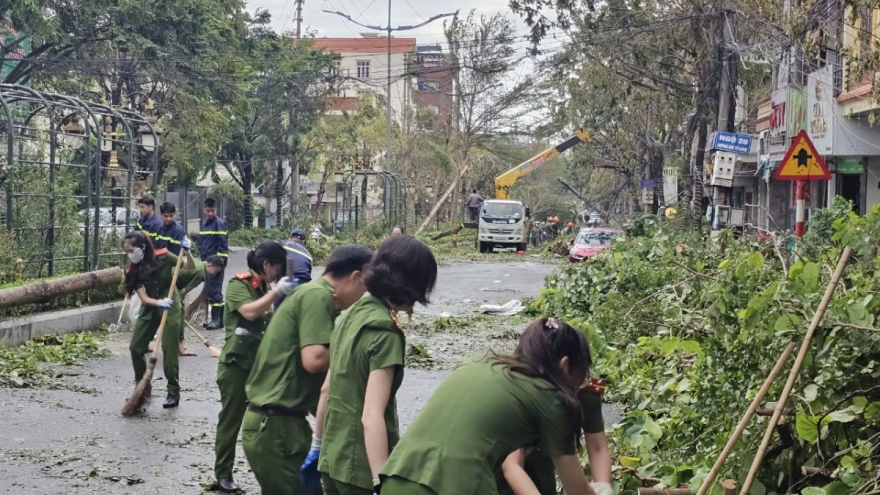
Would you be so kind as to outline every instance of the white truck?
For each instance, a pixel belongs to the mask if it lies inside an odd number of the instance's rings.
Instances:
[[[528,220],[530,216],[530,209],[520,201],[491,199],[484,202],[480,208],[478,224],[479,232],[478,236],[479,244],[479,252],[484,253],[491,253],[495,247],[502,248],[513,248],[517,251],[525,251],[527,247],[529,229]]]

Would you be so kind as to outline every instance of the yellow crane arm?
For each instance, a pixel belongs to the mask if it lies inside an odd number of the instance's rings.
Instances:
[[[591,142],[591,137],[589,132],[585,130],[577,130],[575,134],[557,145],[546,150],[504,173],[495,178],[496,196],[497,199],[510,199],[510,188],[517,179],[529,173],[555,158],[565,151],[583,142]]]

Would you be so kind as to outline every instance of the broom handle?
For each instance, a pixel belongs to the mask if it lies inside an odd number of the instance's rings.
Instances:
[[[177,261],[173,273],[171,284],[169,290],[168,299],[173,298],[174,292],[176,289],[176,284],[181,267],[183,258],[190,255],[188,251],[184,250],[181,256],[177,256]],[[160,343],[161,343],[162,336],[168,315],[168,310],[163,310],[159,328],[156,335],[156,344],[154,347],[152,358],[157,359],[159,351],[161,347]]]
[[[121,325],[121,320],[124,314],[125,310],[125,308],[129,300],[130,295],[127,291],[124,298],[123,304],[121,308],[117,323],[117,327],[120,323]]]
[[[196,334],[199,338],[206,346],[210,346],[210,344],[208,340],[199,332],[187,321],[183,322],[190,330]]]
[[[747,495],[754,481],[774,432],[798,375],[806,355],[809,350],[813,336],[832,298],[852,252],[851,247],[847,246],[843,251],[821,301],[814,315],[789,374],[788,379],[784,387],[773,414],[769,422],[763,438],[739,495]]]

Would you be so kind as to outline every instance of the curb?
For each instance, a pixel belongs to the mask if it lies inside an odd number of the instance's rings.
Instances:
[[[34,338],[50,335],[62,335],[74,332],[98,329],[104,324],[115,323],[118,318],[122,303],[122,301],[98,305],[40,314],[17,319],[0,322],[0,345],[17,346],[25,343]]]

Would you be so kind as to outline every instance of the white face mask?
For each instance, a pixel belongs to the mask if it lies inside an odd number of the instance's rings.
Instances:
[[[128,258],[131,263],[136,264],[140,263],[144,257],[144,251],[140,248],[135,248],[132,252],[128,253]]]

